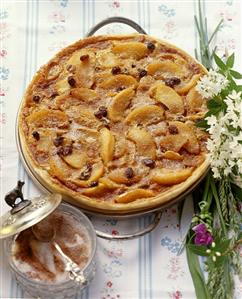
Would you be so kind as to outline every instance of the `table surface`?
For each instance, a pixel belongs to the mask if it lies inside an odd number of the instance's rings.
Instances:
[[[137,22],[150,34],[159,38],[167,40],[179,46],[192,55],[198,44],[198,37],[195,30],[193,17],[197,9],[197,1],[153,1],[149,0],[135,1],[111,1],[29,0],[16,1],[6,0],[1,2],[0,15],[0,54],[1,58],[0,75],[1,82],[0,95],[0,134],[1,150],[0,154],[1,196],[14,187],[18,178],[26,182],[24,189],[26,198],[41,193],[28,177],[19,159],[15,143],[14,128],[17,109],[25,89],[33,75],[40,66],[48,61],[58,50],[83,37],[90,28],[99,21],[112,16],[122,16],[130,18]],[[114,241],[98,240],[97,267],[97,272],[94,280],[81,297],[85,299],[129,299],[133,298],[144,299],[158,298],[187,299],[196,297],[186,261],[185,253],[177,255],[183,239],[190,223],[192,212],[192,201],[188,199],[180,228],[178,222],[176,205],[164,211],[158,227],[149,235],[130,241]],[[206,1],[203,5],[208,19],[209,31],[214,28],[222,17],[225,24],[217,36],[216,43],[219,53],[223,54],[225,49],[236,54],[237,67],[240,67],[241,37],[241,1]],[[0,298],[29,298],[17,285],[10,274],[9,269],[3,255],[2,242],[0,242],[1,247],[0,256],[1,260],[0,273]],[[116,234],[142,228],[148,223],[149,218],[141,218],[125,221],[118,221],[111,219],[101,219],[93,218],[94,225],[106,232]],[[125,25],[114,24],[103,29],[97,33],[125,33],[134,31]],[[236,297],[241,299],[242,293],[241,287],[236,287]],[[7,210],[7,205],[1,200],[1,214]]]

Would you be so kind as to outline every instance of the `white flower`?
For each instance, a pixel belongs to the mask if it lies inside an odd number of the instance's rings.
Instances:
[[[203,76],[198,82],[196,86],[196,90],[200,93],[203,98],[209,99],[218,94],[227,86],[229,82],[226,77],[219,73],[213,70],[210,70],[207,75]]]
[[[230,175],[235,178],[236,175],[242,176],[242,104],[241,94],[234,91],[224,100],[227,106],[227,110],[225,114],[221,113],[217,116],[213,115],[206,118],[209,127],[208,132],[209,130],[210,137],[207,142],[207,148],[209,152],[209,158],[211,165],[212,170],[215,178],[219,178]]]

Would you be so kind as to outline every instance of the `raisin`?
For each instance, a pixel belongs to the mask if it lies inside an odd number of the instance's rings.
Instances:
[[[112,72],[113,75],[116,75],[121,73],[121,68],[118,66],[114,66],[116,67],[113,67],[111,72]]]
[[[92,170],[92,165],[88,163],[86,166],[85,170],[80,174],[80,179],[84,180],[88,180],[90,178]]]
[[[181,83],[181,80],[177,77],[173,77],[165,79],[165,84],[170,87],[175,87],[173,86],[177,85]]]
[[[51,99],[55,99],[54,98],[59,95],[58,92],[53,92],[51,95]]]
[[[32,99],[35,103],[39,103],[40,99],[40,96],[38,95],[34,95]]]
[[[98,186],[98,181],[94,181],[90,183],[89,186],[90,187],[94,187]]]
[[[95,112],[94,113],[95,117],[99,119],[103,118],[101,117],[106,117],[107,115],[107,108],[104,106],[100,106],[98,110]]]
[[[32,134],[32,136],[36,139],[34,140],[38,140],[36,141],[40,140],[40,135],[37,131],[33,131]]]
[[[134,68],[137,66],[134,64],[132,64],[131,67]]]
[[[60,147],[57,152],[59,155],[66,156],[72,153],[72,145],[66,145],[61,147]]]
[[[134,176],[134,172],[132,168],[130,167],[128,167],[125,171],[125,176],[129,179],[133,178]]]
[[[87,53],[86,55],[82,55],[80,56],[80,60],[83,62],[88,60],[89,59],[89,55]]]
[[[68,78],[68,82],[71,87],[73,87],[77,84],[76,83],[75,79],[71,76],[69,77]]]
[[[178,129],[175,125],[171,125],[168,127],[169,133],[173,135],[178,134]]]
[[[141,78],[147,75],[147,71],[143,69],[144,70],[140,70],[139,73],[139,77]]]
[[[95,112],[94,113],[95,117],[99,119],[101,119],[103,117],[101,112],[99,110]]]
[[[60,137],[56,137],[53,142],[56,147],[60,146],[60,144],[61,146],[64,140],[64,137],[62,136],[58,136]]]
[[[155,47],[155,44],[151,42],[148,42],[147,47],[150,51],[154,51]]]
[[[153,168],[155,167],[155,161],[153,159],[147,158],[143,160],[144,165],[148,167]]]

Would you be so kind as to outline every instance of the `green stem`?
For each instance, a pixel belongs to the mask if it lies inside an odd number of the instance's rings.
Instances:
[[[201,2],[200,0],[198,1],[199,9],[199,23],[201,34],[201,38],[204,45],[206,45],[205,35],[206,35],[205,33],[203,21],[202,14]]]
[[[227,231],[223,217],[220,205],[220,203],[218,195],[215,184],[213,177],[211,175],[211,178],[210,183],[213,195],[215,199],[216,204],[218,213],[220,220],[220,221],[224,235],[228,236],[227,235]]]
[[[202,199],[202,201],[206,201],[208,196],[209,185],[210,179],[210,172],[209,172],[206,177],[205,187]]]
[[[211,36],[208,42],[208,46],[210,44],[218,31],[223,22],[223,19],[221,19],[221,20],[218,24]]]
[[[209,211],[212,201],[213,195],[211,191],[208,195],[207,202],[207,210]]]
[[[211,298],[208,291],[204,278],[199,261],[199,256],[194,253],[191,250],[187,245],[186,247],[187,261],[192,278],[195,290],[196,296],[197,299],[211,299]]]

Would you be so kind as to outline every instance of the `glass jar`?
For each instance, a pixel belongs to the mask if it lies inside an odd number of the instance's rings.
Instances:
[[[63,282],[56,283],[40,282],[42,281],[33,280],[18,269],[13,261],[12,250],[13,245],[17,236],[10,237],[4,240],[5,251],[12,272],[17,282],[23,290],[27,292],[32,296],[36,298],[55,298],[62,299],[73,298],[77,295],[81,293],[84,288],[91,282],[95,274],[95,265],[96,243],[96,234],[92,225],[90,221],[81,211],[76,208],[64,203],[61,203],[56,210],[64,214],[68,214],[85,227],[89,235],[91,243],[91,251],[89,259],[83,270],[84,281],[81,285],[72,280],[68,280]]]

